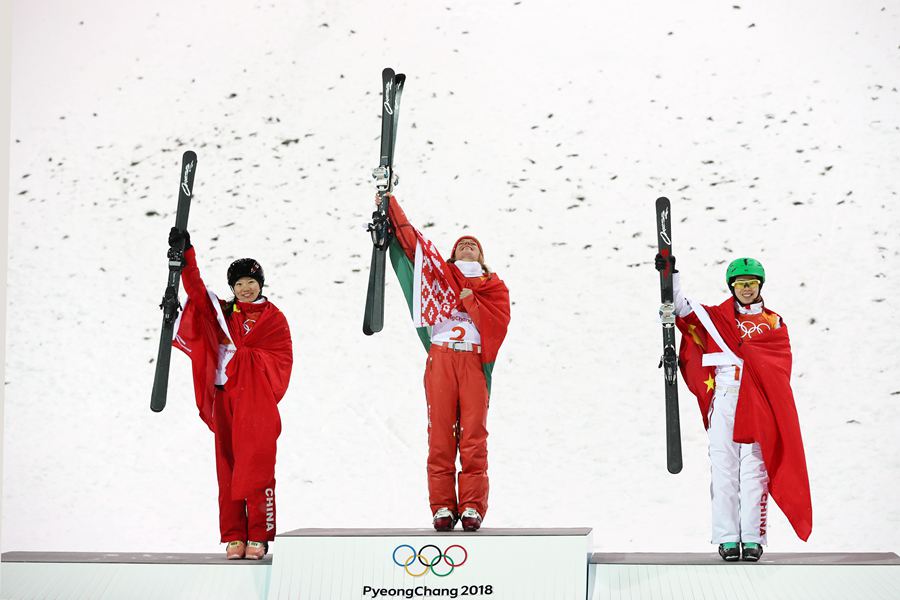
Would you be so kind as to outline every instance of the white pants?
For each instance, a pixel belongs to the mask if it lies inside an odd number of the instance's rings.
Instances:
[[[733,441],[734,418],[738,395],[738,385],[721,386],[717,385],[710,414],[709,441],[709,451],[711,470],[712,543],[747,542],[766,543],[768,488],[768,477],[758,443],[740,444]]]

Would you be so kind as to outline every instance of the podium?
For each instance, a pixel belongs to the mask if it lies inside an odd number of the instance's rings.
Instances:
[[[595,553],[590,558],[588,600],[618,600],[644,598],[662,598],[674,600],[694,600],[710,598],[744,598],[774,600],[819,600],[836,599],[895,600],[900,598],[900,557],[892,553],[765,553],[759,563],[745,562],[725,563],[714,552],[699,554],[627,553],[623,554]]]
[[[277,536],[272,553],[261,561],[226,561],[223,554],[10,552],[2,553],[0,599],[172,600],[213,598],[217,600],[359,600],[453,598],[492,600],[601,600],[763,598],[770,600],[821,600],[834,599],[897,600],[900,596],[900,557],[893,553],[765,553],[760,563],[725,563],[716,554],[590,553],[591,529],[484,529],[473,534],[459,531],[444,533],[421,529],[300,529]]]
[[[1,557],[0,598],[7,600],[87,599],[94,600],[120,600],[197,599],[212,598],[218,599],[266,600],[272,561],[268,556],[261,561],[226,561],[224,551],[218,554],[43,552],[4,552]]]
[[[299,529],[276,536],[277,556],[273,563],[269,599],[350,600],[393,598],[463,598],[501,600],[584,600],[587,587],[587,562],[590,546],[590,528],[545,529],[498,529],[484,528],[476,532],[437,532],[432,529]]]

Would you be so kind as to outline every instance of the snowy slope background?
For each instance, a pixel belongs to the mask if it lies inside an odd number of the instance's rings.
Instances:
[[[186,358],[174,353],[168,405],[161,415],[148,410],[166,271],[166,235],[173,222],[181,153],[192,148],[200,155],[190,227],[206,282],[226,295],[225,268],[236,257],[254,255],[266,269],[268,295],[289,317],[297,352],[292,384],[280,407],[284,425],[277,465],[279,527],[427,527],[425,402],[421,382],[424,358],[395,281],[388,282],[385,332],[367,339],[360,331],[370,249],[365,230],[374,190],[369,175],[378,155],[380,70],[387,65],[407,73],[396,159],[401,179],[397,192],[411,219],[445,250],[462,230],[481,237],[488,262],[509,284],[514,304],[510,332],[495,369],[489,424],[491,495],[486,527],[591,526],[595,548],[608,551],[709,551],[707,443],[695,402],[682,386],[683,473],[672,477],[665,468],[662,374],[655,368],[660,350],[653,202],[661,194],[673,199],[675,249],[688,293],[710,304],[724,298],[724,265],[735,256],[760,256],[770,274],[764,296],[790,325],[795,357],[793,382],[807,451],[816,525],[808,545],[797,540],[780,511],[772,511],[769,542],[774,551],[896,551],[900,524],[900,346],[893,323],[899,310],[900,8],[896,3],[591,1],[393,2],[310,0],[298,3],[224,1],[80,2],[14,0],[9,278],[2,550],[214,551],[218,542],[213,437],[196,415]]]

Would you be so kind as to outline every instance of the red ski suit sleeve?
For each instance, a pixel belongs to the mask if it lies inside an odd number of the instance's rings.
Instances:
[[[185,264],[182,270],[182,285],[188,297],[179,321],[179,326],[173,341],[173,345],[187,354],[191,360],[195,398],[200,416],[210,429],[214,431],[213,404],[215,392],[215,379],[217,368],[219,343],[228,337],[217,321],[215,309],[199,272],[194,248],[190,247],[184,252]]]
[[[400,206],[395,196],[391,195],[389,198],[389,205],[388,216],[393,229],[394,236],[402,248],[407,257],[411,262],[414,261],[417,241],[414,227],[410,223],[403,210]]]

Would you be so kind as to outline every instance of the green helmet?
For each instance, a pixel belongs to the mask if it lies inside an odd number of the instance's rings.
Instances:
[[[752,275],[758,277],[761,283],[765,283],[765,271],[762,264],[758,260],[751,258],[738,258],[730,263],[726,272],[726,283],[730,285],[736,277],[744,275]]]

